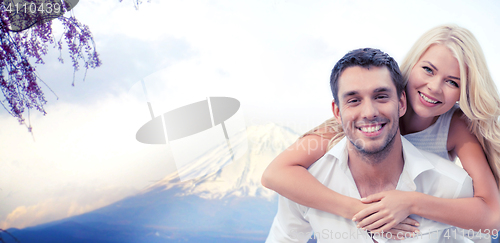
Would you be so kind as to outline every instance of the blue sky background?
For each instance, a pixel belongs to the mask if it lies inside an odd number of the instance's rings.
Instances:
[[[227,96],[239,99],[247,126],[275,122],[303,132],[331,116],[331,95],[329,87],[329,76],[334,63],[349,50],[364,47],[380,48],[400,61],[419,36],[432,27],[447,23],[455,23],[471,30],[482,46],[492,75],[498,86],[500,81],[500,53],[497,45],[500,38],[500,5],[497,1],[441,0],[396,1],[382,0],[375,1],[263,0],[257,1],[201,0],[153,0],[142,4],[139,10],[135,10],[131,1],[105,0],[81,0],[74,9],[75,16],[90,27],[104,65],[96,70],[89,70],[85,82],[83,70],[76,74],[76,87],[71,86],[73,75],[69,57],[65,57],[65,65],[57,62],[58,51],[52,50],[46,58],[46,64],[37,68],[39,74],[57,95],[59,100],[45,87],[47,116],[32,111],[33,136],[4,111],[0,111],[0,228],[29,226],[89,211],[106,205],[138,191],[174,171],[168,146],[145,145],[135,141],[135,133],[150,117],[144,98],[136,92],[139,79],[147,80],[155,115],[213,96]],[[56,25],[55,35],[60,36],[61,27]]]

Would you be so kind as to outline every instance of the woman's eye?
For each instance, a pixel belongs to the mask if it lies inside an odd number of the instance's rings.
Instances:
[[[423,69],[427,72],[431,74],[433,73],[432,69],[428,67],[424,66]]]
[[[458,83],[452,80],[448,80],[448,83],[458,88],[459,88],[459,87]]]

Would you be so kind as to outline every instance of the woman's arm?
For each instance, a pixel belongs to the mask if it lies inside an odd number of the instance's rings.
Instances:
[[[380,201],[380,204],[375,204],[354,216],[360,219],[364,219],[359,222],[359,226],[376,232],[389,229],[401,218],[406,217],[405,213],[401,215],[390,214],[392,212],[407,212],[407,214],[416,214],[426,218],[456,226],[462,228],[485,232],[488,228],[489,232],[500,229],[500,198],[498,188],[483,151],[482,147],[475,136],[468,130],[466,118],[461,118],[461,112],[456,112],[452,119],[448,139],[448,149],[456,154],[460,159],[464,168],[473,179],[474,193],[474,198],[448,199],[439,198],[416,192],[384,192],[369,196],[364,202]],[[399,198],[402,200],[397,204],[391,203],[390,199]],[[401,207],[406,210],[393,210]]]
[[[466,229],[482,230],[489,229],[500,229],[500,200],[499,191],[481,145],[477,139],[468,128],[468,122],[467,118],[463,118],[460,111],[454,113],[451,123],[448,139],[449,150],[455,153],[459,158],[463,167],[473,180],[474,194],[474,198],[452,199],[443,199],[431,197],[426,195],[421,197],[421,201],[412,209],[414,213],[424,217]]]
[[[306,170],[310,165],[314,163],[326,153],[330,139],[334,137],[337,128],[326,128],[329,126],[320,126],[316,132],[323,135],[310,134],[303,136],[273,160],[264,172],[261,181],[262,185],[277,192],[283,196],[289,199],[305,206],[315,208],[324,211],[349,219],[356,213],[371,205],[363,203],[359,200],[340,194],[330,189],[322,184]],[[386,232],[391,232],[394,236],[399,233],[418,232],[417,228],[418,222],[405,216]],[[323,124],[329,124],[331,121],[327,121]],[[396,203],[400,199],[394,199]]]
[[[345,218],[351,219],[354,214],[368,206],[356,199],[335,192],[322,184],[313,176],[307,170],[307,168],[326,153],[329,140],[332,134],[326,134],[322,137],[317,135],[311,134],[303,137],[298,140],[287,149],[275,158],[265,170],[261,180],[262,185],[277,192],[283,196],[289,199],[305,206],[314,208],[334,214],[338,215]]]

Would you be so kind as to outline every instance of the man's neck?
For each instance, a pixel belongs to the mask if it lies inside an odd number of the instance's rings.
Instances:
[[[396,187],[403,169],[404,163],[403,158],[401,137],[399,133],[394,137],[394,142],[388,151],[371,156],[367,156],[359,153],[356,149],[349,148],[348,162],[351,172],[361,197],[363,198],[369,195],[383,191],[396,189]]]

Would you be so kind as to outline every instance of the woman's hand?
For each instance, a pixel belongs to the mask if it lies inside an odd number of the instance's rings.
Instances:
[[[412,199],[413,193],[409,192],[394,190],[389,191],[385,191],[371,195],[365,198],[361,199],[362,203],[371,204],[370,206],[360,211],[352,217],[354,222],[359,221],[356,227],[368,230],[374,233],[381,232],[388,232],[399,224],[411,214],[411,208],[414,204]],[[398,227],[403,227],[407,228],[406,224]],[[415,222],[414,226],[418,226],[418,222]]]

